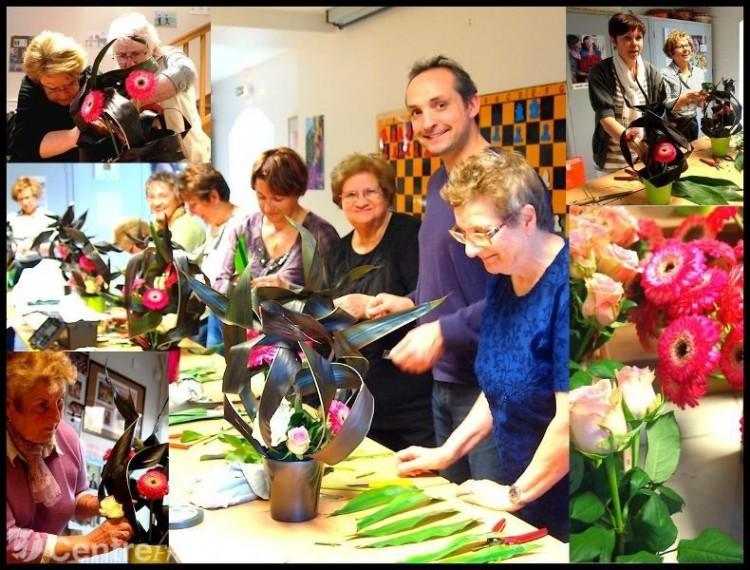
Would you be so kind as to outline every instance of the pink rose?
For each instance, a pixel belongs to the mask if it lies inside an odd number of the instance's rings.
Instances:
[[[634,418],[640,419],[658,408],[661,403],[661,397],[656,395],[653,386],[655,375],[649,368],[640,368],[632,366],[626,366],[617,371],[616,376],[617,382],[622,394],[628,409]]]
[[[639,260],[637,252],[622,247],[616,244],[608,244],[601,253],[597,266],[597,271],[611,277],[615,280],[621,282],[625,288],[641,271],[639,268]]]
[[[628,208],[620,206],[603,207],[598,211],[597,221],[605,226],[609,234],[611,242],[624,247],[630,246],[638,240],[638,220],[628,210]]]
[[[622,303],[624,296],[624,290],[621,283],[613,280],[611,277],[600,273],[596,273],[590,278],[585,280],[587,295],[582,307],[582,313],[584,317],[594,318],[603,328],[615,321],[620,312]]]
[[[343,402],[337,400],[333,400],[329,408],[328,415],[328,419],[331,427],[331,431],[334,435],[338,433],[343,425],[349,414],[350,410]]]
[[[621,403],[622,395],[619,389],[613,387],[609,380],[601,379],[594,385],[581,387],[573,390],[569,393],[570,416],[570,430],[572,443],[580,450],[587,453],[608,454],[617,451],[617,440],[613,447],[609,440],[610,432],[615,438],[627,434],[627,426]]]
[[[584,279],[591,276],[596,270],[596,258],[589,240],[589,234],[583,229],[578,228],[571,231],[569,239],[570,255],[570,271],[571,277],[578,279]]]
[[[571,229],[571,238],[575,231],[579,233],[575,240],[575,245],[581,257],[587,257],[588,251],[593,250],[596,254],[610,243],[610,235],[607,229],[600,221],[588,214],[572,218]]]
[[[303,427],[296,427],[298,428],[293,428],[288,431],[286,443],[289,451],[294,454],[301,460],[303,454],[307,451],[310,445],[310,439],[308,431]]]

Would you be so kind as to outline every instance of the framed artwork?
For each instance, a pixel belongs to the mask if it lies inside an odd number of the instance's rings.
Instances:
[[[83,415],[84,409],[86,390],[88,380],[89,364],[88,355],[79,353],[70,353],[69,357],[71,361],[75,366],[77,370],[77,375],[74,383],[68,386],[65,408],[68,421],[72,424],[80,424]]]
[[[17,36],[15,35],[10,37],[9,54],[9,59],[8,72],[23,72],[23,60],[26,49],[32,40],[34,36]]]
[[[298,116],[288,117],[288,146],[299,153],[299,144],[298,121]]]
[[[113,389],[121,396],[126,397],[130,393],[137,411],[143,415],[146,388],[139,384],[111,370],[105,371],[104,367],[97,363],[90,362],[86,391],[86,407],[83,425],[83,431],[110,439],[115,440],[122,434],[125,428],[125,422],[116,408],[114,401]],[[136,429],[136,436],[140,435],[140,424]],[[105,380],[108,374],[112,387]]]
[[[324,115],[319,115],[312,117],[306,117],[306,141],[305,150],[306,164],[308,171],[308,176],[307,189],[314,190],[324,190]]]

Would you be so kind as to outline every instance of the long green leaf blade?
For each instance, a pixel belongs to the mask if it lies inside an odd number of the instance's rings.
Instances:
[[[464,549],[475,548],[487,542],[487,535],[463,535],[455,538],[446,546],[436,551],[429,553],[412,556],[402,561],[402,563],[411,563],[418,564],[427,563],[439,560],[447,556],[452,553],[457,552]]]
[[[404,494],[417,492],[418,490],[413,487],[406,487],[398,485],[393,485],[377,489],[373,489],[363,492],[352,499],[339,509],[331,513],[329,516],[333,516],[357,512],[385,504],[391,501],[394,497]]]
[[[477,519],[468,519],[456,523],[432,526],[384,540],[379,541],[356,547],[359,548],[378,548],[403,545],[421,542],[436,538],[440,538],[453,535],[477,524]]]
[[[357,532],[368,526],[385,519],[393,515],[426,505],[434,500],[420,491],[415,492],[398,496],[385,507],[357,521]]]
[[[464,564],[493,563],[509,559],[531,551],[539,547],[539,544],[533,544],[515,545],[494,544],[475,552],[468,553],[442,559],[440,563],[460,563]]]
[[[440,519],[447,518],[459,512],[454,509],[446,509],[448,510],[433,511],[424,513],[403,519],[384,525],[374,528],[365,529],[355,535],[354,538],[367,537],[382,537],[412,529],[429,522],[435,522]]]

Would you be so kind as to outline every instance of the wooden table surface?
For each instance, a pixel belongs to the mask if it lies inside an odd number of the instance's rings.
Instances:
[[[184,563],[264,562],[273,563],[298,562],[374,563],[396,562],[416,554],[432,552],[452,541],[451,537],[436,539],[417,544],[375,549],[354,547],[379,539],[372,538],[347,541],[345,537],[353,533],[357,519],[375,510],[332,517],[324,516],[340,507],[357,492],[349,486],[398,478],[394,453],[367,438],[351,456],[333,467],[333,472],[324,476],[318,516],[310,521],[298,523],[281,523],[270,518],[270,504],[262,499],[222,509],[204,510],[204,521],[194,527],[170,531],[170,546],[178,561]],[[468,530],[465,534],[488,532],[500,518],[506,518],[506,535],[521,534],[535,529],[513,515],[469,504],[455,497],[457,486],[440,477],[421,477],[412,479],[416,486],[424,489],[426,494],[443,500],[442,504],[457,509],[459,513],[439,522],[447,524],[470,517],[479,520],[480,524]],[[187,449],[170,447],[170,505],[189,505],[191,484],[195,477],[215,467],[218,461],[200,461],[200,455],[225,452],[228,446],[214,440],[205,444],[196,444]],[[528,563],[568,562],[568,545],[548,536],[538,541],[540,549],[511,561]],[[217,355],[199,356],[182,351],[180,370],[200,366],[214,367],[219,377],[223,372],[223,359]],[[170,435],[189,429],[207,434],[231,427],[221,418],[170,426]],[[203,383],[205,395],[217,401],[221,399],[221,380]],[[388,520],[413,516],[413,511]],[[337,543],[337,547],[316,543]],[[436,509],[434,504],[424,509]]]
[[[643,183],[639,180],[627,181],[614,180],[616,176],[622,176],[626,174],[623,169],[590,181],[581,186],[567,190],[567,205],[586,204],[593,198],[601,199],[603,203],[615,205],[647,205],[647,201]],[[706,136],[693,142],[694,151],[688,158],[688,168],[681,176],[701,176],[728,179],[743,189],[743,173],[736,170],[733,161],[727,160],[721,160],[718,168],[710,166],[702,162],[700,158],[711,158],[710,141]],[[696,204],[686,199],[672,196],[671,205],[694,205]],[[624,197],[608,200],[608,196],[629,190],[634,192]],[[734,155],[734,149],[730,149],[730,154]]]

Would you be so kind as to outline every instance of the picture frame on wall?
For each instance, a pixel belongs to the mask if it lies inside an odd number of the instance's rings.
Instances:
[[[146,388],[118,373],[111,370],[107,370],[100,364],[92,362],[90,364],[86,390],[86,408],[82,431],[113,440],[117,440],[125,429],[125,421],[119,413],[114,403],[113,388],[120,396],[127,397],[128,392],[132,396],[135,407],[139,414],[143,414],[145,399]],[[140,436],[141,425],[137,425],[135,435]],[[108,375],[112,386],[107,382]]]
[[[77,369],[77,375],[73,384],[69,385],[67,389],[65,403],[66,419],[70,424],[78,427],[78,431],[80,431],[80,424],[83,416],[88,379],[89,365],[88,354],[72,353],[68,356]]]

